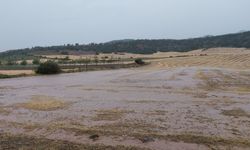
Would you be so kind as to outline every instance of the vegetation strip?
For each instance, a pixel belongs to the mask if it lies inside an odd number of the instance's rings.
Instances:
[[[209,136],[197,135],[189,133],[177,134],[160,134],[149,131],[147,131],[147,129],[143,129],[149,127],[147,126],[149,125],[138,125],[140,129],[144,130],[141,132],[134,131],[132,132],[128,132],[129,128],[129,124],[125,125],[121,127],[116,127],[111,125],[103,126],[89,127],[76,125],[72,125],[68,126],[64,124],[59,123],[59,124],[50,125],[46,127],[45,127],[47,131],[54,132],[57,130],[62,129],[68,132],[75,133],[75,136],[90,135],[95,135],[112,137],[123,136],[133,137],[139,140],[140,139],[146,138],[148,137],[154,139],[158,139],[175,142],[183,142],[193,144],[197,144],[204,145],[209,147],[214,146],[228,146],[235,147],[233,146],[240,147],[250,147],[250,140],[242,138],[233,138],[235,139],[228,138],[228,139],[216,136]],[[38,125],[29,125],[31,126],[26,125],[25,129],[30,130],[37,129],[41,129],[44,127],[37,124]],[[0,135],[0,146],[2,145],[2,141],[6,141],[2,137],[7,135],[5,134]],[[13,139],[22,137],[17,136],[7,136],[8,138]],[[52,144],[55,141],[51,140]],[[120,128],[124,129],[125,130],[120,130]],[[36,142],[39,142],[39,138],[38,141]],[[125,129],[128,128],[127,130]]]
[[[119,146],[108,146],[99,144],[97,145],[83,144],[79,144],[71,142],[59,140],[54,140],[43,138],[37,138],[28,136],[20,135],[16,136],[8,134],[0,134],[0,150],[17,150],[21,149],[23,150],[32,149],[35,147],[36,150],[42,150],[46,149],[61,150],[65,149],[76,150],[147,150],[144,148],[133,147]]]
[[[62,55],[75,54],[91,54],[106,53],[110,53],[114,52],[117,53],[122,52],[142,54],[150,54],[154,53],[158,51],[165,52],[175,51],[176,52],[185,52],[197,49],[206,49],[210,48],[219,47],[241,48],[243,47],[250,48],[250,42],[249,38],[250,34],[250,31],[244,32],[239,33],[222,35],[216,36],[210,36],[197,38],[193,38],[180,40],[165,39],[155,40],[120,40],[97,44],[77,44],[79,43],[74,44],[70,44],[58,46],[42,47],[36,47],[16,50],[12,50],[0,53],[0,59],[6,60],[15,59],[21,59],[25,58],[27,59],[36,58],[35,55],[58,54]]]
[[[211,146],[215,145],[220,146],[233,146],[246,147],[250,147],[250,141],[245,139],[237,138],[239,139],[227,139],[220,137],[214,136],[212,137],[199,135],[187,134],[165,135],[150,133],[140,133],[136,132],[132,133],[124,132],[120,130],[116,130],[112,129],[112,130],[105,129],[105,127],[101,127],[100,129],[89,128],[83,127],[84,128],[72,127],[63,127],[61,128],[67,131],[75,132],[76,135],[93,134],[98,134],[106,136],[122,136],[128,134],[128,136],[134,137],[140,139],[146,137],[150,137],[167,140],[169,141],[178,142],[192,143],[205,145],[207,146]]]
[[[11,78],[24,77],[29,75],[24,74],[14,75],[10,75],[0,74],[0,79],[4,79]]]

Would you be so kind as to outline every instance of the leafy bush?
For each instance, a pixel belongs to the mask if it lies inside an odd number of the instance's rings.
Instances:
[[[0,75],[0,79],[10,78],[10,76],[9,75],[1,74]]]
[[[70,60],[69,56],[65,56],[67,57],[63,58],[63,60]]]
[[[6,65],[15,65],[17,63],[10,60],[8,60]]]
[[[52,61],[48,61],[44,63],[41,63],[38,67],[36,71],[37,74],[57,74],[61,72],[61,70],[58,64]]]
[[[25,65],[23,66],[27,65],[27,61],[25,60],[23,60],[20,64],[21,65]]]
[[[135,63],[140,65],[144,65],[145,63],[141,58],[137,58],[136,60],[135,58]]]
[[[62,55],[69,55],[69,53],[65,51],[61,52]]]
[[[40,64],[40,60],[38,59],[33,59],[32,63],[35,65],[39,65]]]

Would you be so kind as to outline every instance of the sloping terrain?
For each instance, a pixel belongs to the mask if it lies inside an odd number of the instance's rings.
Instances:
[[[104,53],[121,52],[145,54],[152,54],[158,52],[172,52],[170,51],[179,52],[185,52],[198,49],[205,49],[218,47],[237,48],[250,48],[250,32],[243,32],[239,33],[222,35],[218,36],[209,36],[198,38],[194,38],[178,40],[165,39],[155,40],[120,40],[111,42],[96,44],[89,44],[85,45],[77,44],[74,45],[70,44],[58,46],[44,47],[37,47],[15,50],[0,53],[0,59],[7,60],[9,59],[14,60],[30,59],[38,55],[55,55],[62,54],[66,55],[70,54],[74,55],[87,54]]]

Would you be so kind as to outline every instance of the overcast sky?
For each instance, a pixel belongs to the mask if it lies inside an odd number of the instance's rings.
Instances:
[[[120,39],[153,39],[172,38],[177,39],[202,36],[207,35],[213,35],[237,32],[243,30],[250,30],[250,0],[0,0],[0,51],[8,49],[22,48],[36,46],[41,46],[58,45],[70,43],[80,43],[103,42]]]

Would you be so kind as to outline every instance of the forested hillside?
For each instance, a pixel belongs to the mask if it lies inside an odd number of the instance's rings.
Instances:
[[[140,39],[142,40],[129,40],[131,39],[113,41],[105,43],[101,43],[97,44],[93,43],[85,45],[83,44],[70,44],[58,46],[44,47],[36,47],[24,49],[5,51],[7,52],[0,53],[0,59],[20,59],[29,57],[33,57],[33,55],[42,54],[46,55],[49,54],[72,54],[93,53],[97,53],[124,52],[146,54],[150,54],[159,51],[164,52],[175,51],[180,52],[184,52],[197,49],[204,49],[218,47],[250,48],[250,31],[244,32],[239,33],[222,35],[218,36],[208,36],[199,38],[195,38],[179,40],[166,39],[154,40]]]

